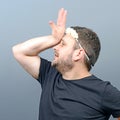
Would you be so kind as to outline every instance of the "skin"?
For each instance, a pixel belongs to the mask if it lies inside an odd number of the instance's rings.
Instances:
[[[49,22],[49,24],[52,29],[52,35],[45,36],[43,37],[34,38],[24,42],[17,45],[13,46],[12,51],[13,49],[13,54],[16,59],[26,71],[36,79],[38,78],[39,70],[39,69],[41,62],[39,57],[38,54],[45,50],[54,46],[60,43],[61,40],[64,34],[65,29],[66,19],[67,11],[62,8],[62,9],[59,10],[57,22],[56,24],[52,21]]]
[[[69,54],[72,58],[72,61],[74,65],[74,67],[68,71],[68,70],[63,72],[61,71],[62,74],[64,78],[70,80],[75,79],[79,79],[90,75],[90,74],[87,70],[86,66],[82,62],[84,58],[84,51],[83,49],[79,49],[75,51],[74,51],[74,55],[71,50],[71,47],[73,47],[73,43],[75,43],[75,40],[69,35],[65,35],[64,37],[66,21],[67,11],[62,8],[59,12],[58,15],[57,23],[56,24],[52,21],[49,22],[49,24],[52,30],[52,35],[50,35],[42,37],[34,38],[24,42],[17,45],[13,46],[13,52],[14,56],[18,62],[22,65],[25,70],[36,79],[38,78],[39,72],[39,68],[41,63],[40,59],[38,55],[43,51],[49,48],[53,47],[55,51],[56,50],[59,51],[60,57],[63,57],[59,59],[65,59],[64,57],[68,55],[66,54],[63,56],[61,56],[63,51],[63,49],[65,54],[66,53],[68,53],[68,51],[71,51]],[[64,46],[58,49],[57,46],[59,46],[61,44],[61,40],[67,41],[66,42],[66,46],[64,50]],[[65,52],[65,49],[68,50]],[[62,39],[63,38],[65,39]]]
[[[69,80],[78,79],[89,76],[91,75],[87,69],[84,63],[84,58],[85,52],[82,48],[78,49],[74,49],[74,46],[76,41],[68,34],[64,35],[66,22],[67,11],[62,8],[61,8],[58,13],[58,17],[56,25],[53,21],[48,22],[52,30],[52,34],[47,36],[40,37],[31,39],[24,42],[16,45],[12,47],[13,53],[13,54],[16,59],[26,71],[36,79],[38,79],[39,72],[39,68],[41,64],[41,59],[40,61],[39,53],[49,48],[53,48],[55,52],[55,56],[53,62],[52,60],[52,65],[54,66],[61,72],[64,79]],[[120,120],[120,117],[117,119]]]
[[[53,48],[55,52],[55,58],[52,63],[52,65],[56,67],[58,70],[58,71],[62,73],[63,77],[64,78],[69,80],[70,78],[70,80],[75,79],[77,79],[91,75],[87,70],[87,69],[83,63],[84,55],[85,53],[83,49],[75,49],[75,47],[76,41],[68,34],[66,34],[62,39],[60,43],[53,47]],[[83,74],[80,74],[81,73]]]
[[[67,43],[69,36],[68,39],[65,35],[65,38],[64,36],[60,43],[53,48],[55,52],[55,57],[52,63],[53,67],[54,65],[63,75],[63,73],[68,71],[73,68],[73,63],[72,56],[73,58],[74,48],[73,47],[74,41],[70,42],[70,38],[69,41],[69,45],[68,42]]]

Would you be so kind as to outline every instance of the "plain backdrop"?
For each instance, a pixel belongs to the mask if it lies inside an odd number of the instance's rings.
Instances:
[[[102,79],[106,81],[110,81],[114,86],[120,89],[120,53],[119,55],[120,50],[119,46],[120,42],[120,0],[98,0],[100,1],[94,0],[60,0],[62,1],[54,0],[1,0],[0,3],[0,120],[38,120],[39,104],[40,100],[41,88],[40,84],[35,80],[26,72],[22,68],[16,61],[13,56],[12,51],[12,47],[14,45],[32,38],[51,34],[51,30],[48,23],[50,19],[51,20],[56,21],[57,15],[58,10],[63,7],[68,11],[67,20],[67,27],[75,25],[84,26],[90,28],[97,33],[100,39],[102,47],[100,55],[98,60],[95,66],[91,72]],[[53,57],[53,50],[49,49],[41,54],[41,56],[51,61]],[[113,120],[112,116],[110,120]]]

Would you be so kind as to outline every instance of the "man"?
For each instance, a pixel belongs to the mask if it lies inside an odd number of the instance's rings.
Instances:
[[[120,91],[116,88],[111,85],[110,82],[106,82],[98,78],[90,73],[91,68],[96,62],[99,55],[100,49],[100,42],[98,37],[96,33],[89,29],[88,28],[76,26],[65,29],[67,11],[62,8],[58,14],[57,25],[52,21],[49,22],[50,26],[52,29],[52,35],[35,38],[19,44],[13,47],[13,53],[17,61],[22,65],[24,69],[40,82],[42,88],[42,92],[41,96],[39,114],[39,120],[108,120],[111,115],[119,120],[120,120]],[[55,53],[54,61],[53,59],[52,63],[44,59],[39,57],[39,53],[53,46]]]

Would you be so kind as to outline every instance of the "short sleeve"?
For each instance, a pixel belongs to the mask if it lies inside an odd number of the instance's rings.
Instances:
[[[39,71],[39,75],[38,80],[41,84],[42,87],[43,85],[46,81],[45,81],[47,76],[48,76],[49,71],[51,66],[51,62],[42,58],[41,59],[41,63]]]
[[[106,86],[103,96],[102,104],[103,104],[104,109],[107,113],[108,114],[109,114],[116,118],[119,117],[120,117],[120,91],[115,87],[109,83],[106,85]]]

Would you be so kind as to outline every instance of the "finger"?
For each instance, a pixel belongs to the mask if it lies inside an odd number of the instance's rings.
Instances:
[[[57,24],[58,25],[61,23],[62,17],[64,13],[64,8],[61,8],[59,11],[58,15]]]
[[[49,24],[52,30],[56,29],[56,26],[54,22],[53,21],[49,21]]]
[[[61,25],[64,26],[66,25],[67,11],[65,9],[61,22]]]
[[[57,25],[60,26],[65,26],[66,22],[67,11],[63,9],[61,9],[58,16]]]

